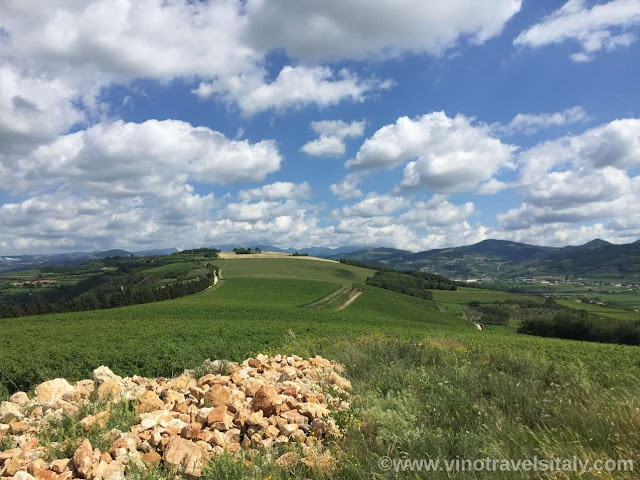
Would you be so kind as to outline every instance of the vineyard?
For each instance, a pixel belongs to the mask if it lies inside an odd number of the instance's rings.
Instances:
[[[28,389],[47,378],[64,377],[73,380],[90,377],[92,370],[105,363],[118,375],[173,376],[201,364],[205,358],[239,361],[259,354],[287,353],[309,358],[318,354],[346,365],[345,376],[353,382],[355,398],[350,416],[339,419],[346,433],[344,441],[331,448],[337,463],[327,478],[369,478],[377,472],[376,458],[386,454],[477,458],[481,456],[578,455],[590,458],[636,458],[640,437],[634,419],[640,406],[640,357],[637,347],[581,342],[521,335],[508,327],[488,325],[481,333],[463,315],[463,305],[475,301],[479,305],[528,297],[506,293],[464,288],[457,291],[434,291],[434,302],[361,283],[372,271],[347,265],[292,257],[288,259],[248,258],[218,261],[224,280],[218,287],[183,298],[113,309],[0,320],[0,363],[5,393]],[[203,475],[208,478],[286,478],[291,475],[268,462],[244,468],[221,455]],[[346,308],[303,308],[335,294],[354,282],[363,293]],[[296,471],[294,478],[306,478],[308,470]]]

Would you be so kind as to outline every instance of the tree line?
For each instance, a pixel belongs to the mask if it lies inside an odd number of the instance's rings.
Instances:
[[[207,264],[203,273],[193,277],[182,275],[174,280],[169,280],[160,275],[142,273],[138,271],[130,271],[128,265],[120,271],[90,277],[74,285],[40,290],[36,293],[31,292],[19,295],[6,295],[0,303],[0,318],[104,309],[147,303],[181,297],[201,292],[213,284],[213,279],[218,270],[216,266]]]
[[[560,311],[551,319],[538,319],[524,320],[517,331],[520,333],[545,337],[553,337],[576,340],[633,345],[640,345],[640,322],[627,320],[593,318],[586,310],[574,311]]]

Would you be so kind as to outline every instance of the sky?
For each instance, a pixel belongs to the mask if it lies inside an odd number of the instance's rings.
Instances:
[[[553,246],[578,245],[598,237],[619,244],[640,239],[640,1],[455,0],[420,2],[405,0],[66,0],[3,0],[0,4],[0,255],[81,251],[115,248],[137,251],[156,248],[270,244],[283,248],[358,246],[392,247],[416,251],[471,244],[490,238]]]

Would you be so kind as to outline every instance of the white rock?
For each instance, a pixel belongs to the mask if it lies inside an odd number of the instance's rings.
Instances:
[[[11,402],[21,406],[25,406],[29,403],[29,399],[28,395],[24,392],[16,392],[9,399]]]
[[[36,400],[44,406],[51,408],[55,406],[60,400],[62,400],[65,393],[71,393],[75,392],[74,387],[68,383],[66,379],[58,378],[45,382],[44,382],[36,387]]]
[[[25,471],[19,471],[15,473],[15,475],[11,478],[14,480],[36,480],[36,478]]]
[[[7,424],[15,420],[20,420],[24,417],[20,411],[19,405],[11,402],[3,401],[0,405],[0,423]]]
[[[104,366],[100,366],[93,371],[93,379],[97,386],[98,386],[105,382],[109,380],[113,380],[119,383],[123,380],[121,377],[113,373],[108,367]]]

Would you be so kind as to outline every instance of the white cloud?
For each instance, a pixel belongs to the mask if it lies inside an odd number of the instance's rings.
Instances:
[[[594,168],[615,167],[623,170],[640,165],[640,119],[629,118],[617,120],[588,130],[580,135],[568,136],[552,141],[542,143],[522,153],[520,161],[522,165],[521,170],[521,182],[525,184],[532,184],[544,178],[550,170],[566,166]]]
[[[92,0],[85,2],[52,1],[44,3],[33,0],[3,2],[0,6],[0,17],[8,37],[0,42],[0,56],[16,68],[33,70],[34,83],[44,76],[67,87],[67,108],[82,99],[86,107],[93,108],[101,88],[114,84],[127,84],[138,78],[151,78],[166,82],[176,79],[203,81],[194,93],[204,98],[216,94],[229,102],[236,103],[245,114],[250,115],[270,109],[298,108],[311,104],[322,106],[334,105],[344,100],[361,101],[372,91],[391,87],[391,82],[360,78],[346,70],[335,72],[324,66],[285,66],[273,81],[268,81],[265,66],[265,55],[269,52],[265,45],[249,43],[248,34],[253,20],[241,0],[214,0],[206,2],[143,0]],[[67,131],[61,128],[56,134]]]
[[[468,202],[463,205],[455,205],[448,201],[444,195],[434,195],[426,202],[417,202],[411,209],[399,216],[399,220],[409,224],[425,228],[436,227],[444,227],[463,224],[468,221],[469,217],[475,212],[475,206],[472,202]]]
[[[406,162],[402,187],[409,188],[423,187],[439,193],[459,192],[474,189],[480,182],[488,180],[501,168],[511,166],[512,153],[516,147],[504,143],[490,135],[489,127],[475,124],[472,119],[460,114],[451,119],[443,112],[435,112],[413,119],[402,117],[394,124],[382,127],[373,136],[366,140],[354,158],[347,162],[347,166],[361,168],[393,168]]]
[[[446,225],[414,225],[391,216],[378,216],[374,217],[348,217],[340,219],[333,232],[333,238],[341,245],[372,245],[405,249],[413,251],[419,251],[450,246],[476,243],[487,238],[488,229],[483,226],[472,226],[467,222],[457,222]]]
[[[282,159],[274,141],[265,140],[252,144],[245,140],[230,140],[220,133],[205,127],[194,127],[185,122],[170,120],[160,121],[150,120],[140,124],[119,121],[95,125],[86,130],[60,137],[51,143],[40,147],[26,157],[17,156],[1,163],[8,187],[15,192],[24,192],[62,185],[69,189],[88,189],[115,195],[142,195],[147,193],[162,194],[176,185],[182,185],[190,178],[204,183],[227,184],[245,181],[262,181],[268,174],[279,170]]]
[[[79,76],[75,81],[104,82],[127,82],[136,78],[155,78],[165,80],[190,77],[196,75],[212,77],[237,75],[253,69],[260,56],[255,50],[246,46],[242,39],[245,27],[240,10],[241,2],[228,0],[198,2],[143,0],[103,0],[73,1],[63,0],[43,2],[35,0],[10,0],[1,3],[0,10],[4,29],[10,34],[1,51],[14,57],[32,60],[45,69],[62,75]]]
[[[350,173],[344,177],[341,181],[330,186],[330,190],[334,195],[343,200],[361,197],[363,193],[358,187],[363,178],[362,173]]]
[[[624,30],[640,25],[640,0],[612,0],[608,2],[595,4],[590,9],[585,0],[569,0],[564,6],[550,14],[539,23],[522,32],[513,42],[517,45],[538,48],[544,46],[572,40],[580,44],[582,51],[571,55],[573,62],[583,62],[590,61],[597,52],[604,50],[613,50],[628,46],[637,40],[636,36]]]
[[[362,217],[366,218],[389,215],[394,212],[408,205],[408,201],[403,197],[387,195],[380,195],[372,193],[368,195],[358,203],[344,207],[338,211],[333,212],[335,217]]]
[[[84,193],[80,195],[59,191],[51,194],[36,196],[17,203],[8,203],[0,206],[0,229],[3,233],[0,243],[0,250],[10,253],[29,252],[46,252],[66,250],[91,250],[116,246],[141,249],[151,246],[174,245],[177,238],[182,238],[186,228],[193,232],[208,219],[215,202],[213,195],[200,196],[191,191],[169,198],[158,197],[148,202],[139,197],[106,198]]]
[[[240,191],[238,196],[241,201],[246,202],[259,199],[270,201],[281,199],[305,199],[309,197],[311,193],[311,186],[306,182],[298,184],[290,182],[277,182],[254,189]]]
[[[76,91],[62,80],[44,76],[36,76],[8,64],[0,65],[0,141],[3,153],[27,150],[32,144],[52,140],[60,133],[67,130],[76,123],[83,122],[85,118],[85,114],[73,105],[70,99],[77,95]]]
[[[474,43],[481,43],[500,32],[506,21],[520,9],[520,0],[493,0],[485,3],[470,17],[466,0],[454,0],[445,8],[433,5],[399,7],[396,2],[379,0],[375,3],[297,2],[295,6],[279,2],[232,0],[189,1],[181,0],[103,0],[69,1],[6,0],[0,3],[3,33],[0,39],[0,103],[0,139],[19,148],[47,141],[68,131],[73,124],[87,119],[83,109],[91,113],[89,120],[104,119],[110,108],[98,100],[103,89],[114,84],[128,85],[140,78],[169,82],[177,79],[201,82],[195,93],[202,97],[215,96],[237,105],[244,114],[251,115],[271,109],[299,108],[313,104],[326,107],[346,100],[360,102],[374,92],[390,88],[393,82],[361,77],[347,70],[335,71],[315,63],[311,57],[345,59],[372,55],[419,51],[438,53],[467,36]],[[302,60],[302,64],[285,66],[273,80],[268,78],[266,55],[275,48],[284,48],[290,56]],[[370,23],[353,20],[365,14],[377,19]],[[303,52],[312,50],[316,54],[309,56]]]
[[[589,118],[585,110],[580,106],[576,106],[559,112],[549,113],[527,114],[518,114],[506,125],[493,125],[492,129],[499,133],[508,134],[520,133],[531,134],[543,129],[558,126],[568,125],[587,121]]]
[[[518,239],[524,238],[539,239],[549,244],[558,244],[572,234],[582,237],[599,225],[604,237],[613,240],[627,240],[640,236],[640,211],[631,207],[640,204],[640,176],[631,176],[640,164],[640,119],[621,119],[586,131],[580,135],[563,137],[554,141],[543,143],[522,153],[518,190],[524,196],[522,205],[496,216],[503,233],[509,238]],[[573,238],[569,243],[576,243]]]
[[[325,120],[321,121],[317,121],[311,122],[311,128],[318,134],[322,136],[330,136],[337,137],[341,139],[348,138],[356,138],[360,137],[364,134],[365,122],[363,121],[353,121],[349,123],[339,120]]]
[[[344,155],[346,151],[346,146],[343,140],[334,136],[322,136],[317,139],[309,142],[302,146],[300,150],[309,155],[319,157],[339,157]]]
[[[403,52],[426,52],[437,56],[467,38],[474,44],[481,44],[500,33],[508,20],[520,10],[521,0],[485,0],[470,7],[469,2],[462,0],[451,0],[445,3],[429,1],[418,2],[391,0],[325,0],[321,2],[310,0],[289,1],[285,0],[248,0],[247,9],[250,25],[249,34],[253,44],[264,45],[268,48],[283,48],[292,56],[305,60],[362,59],[372,57],[399,55]]]
[[[500,181],[494,178],[492,178],[485,182],[480,185],[477,191],[478,194],[487,195],[492,195],[511,187],[508,183]]]
[[[339,120],[331,121],[327,120],[311,123],[311,128],[320,135],[318,139],[308,142],[301,147],[301,151],[313,156],[336,157],[344,155],[346,150],[345,138],[357,138],[364,134],[365,121],[355,121],[348,123]]]
[[[335,73],[328,67],[320,66],[285,66],[272,82],[265,81],[264,74],[245,75],[215,82],[203,82],[192,92],[203,99],[218,95],[230,102],[237,103],[243,113],[251,115],[271,109],[280,110],[303,107],[313,104],[323,107],[335,105],[345,100],[361,102],[371,93],[377,90],[385,90],[392,86],[391,81],[380,81],[373,79],[362,79],[345,68]]]

